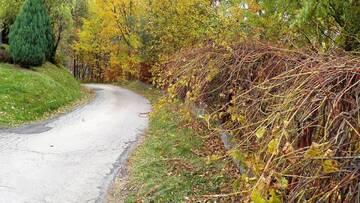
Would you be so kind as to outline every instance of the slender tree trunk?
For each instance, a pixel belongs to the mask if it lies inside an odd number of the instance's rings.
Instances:
[[[3,32],[1,27],[0,30],[0,45],[2,45],[2,32]]]
[[[76,61],[75,57],[73,60],[73,74],[76,79],[76,71],[77,67],[75,66],[77,66]]]
[[[50,59],[50,62],[55,63],[56,61],[56,54],[59,44],[61,40],[63,29],[61,25],[58,30],[58,35],[53,48]]]

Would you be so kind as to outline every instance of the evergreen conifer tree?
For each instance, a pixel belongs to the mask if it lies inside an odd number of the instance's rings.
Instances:
[[[50,18],[48,14],[44,5],[43,0],[26,0],[19,13],[14,24],[10,28],[9,42],[11,55],[15,63],[19,64],[25,67],[42,65],[51,55],[53,44],[53,36],[51,22]]]

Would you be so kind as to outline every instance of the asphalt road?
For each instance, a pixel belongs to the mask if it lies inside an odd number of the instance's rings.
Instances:
[[[0,130],[0,203],[40,203],[44,202],[55,203],[63,203],[102,202],[106,196],[106,192],[114,177],[123,165],[129,153],[143,132],[147,128],[148,122],[147,114],[151,109],[149,102],[144,98],[128,90],[113,86],[92,84],[87,86],[96,90],[97,96],[91,103],[59,118],[44,122],[10,130]]]

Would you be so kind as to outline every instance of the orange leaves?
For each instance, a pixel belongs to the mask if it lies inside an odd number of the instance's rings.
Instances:
[[[256,13],[260,11],[261,9],[260,5],[256,2],[258,1],[252,0],[247,0],[248,8],[249,11],[253,13]]]

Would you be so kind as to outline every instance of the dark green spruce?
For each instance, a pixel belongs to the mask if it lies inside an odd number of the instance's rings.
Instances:
[[[19,64],[24,67],[37,66],[42,65],[45,61],[51,57],[51,53],[53,48],[53,44],[54,39],[52,29],[51,20],[44,5],[43,0],[26,0],[19,13],[14,24],[10,28],[9,42],[11,55],[15,63]]]

